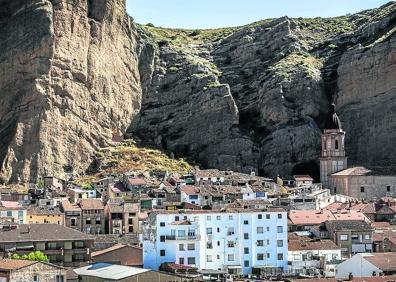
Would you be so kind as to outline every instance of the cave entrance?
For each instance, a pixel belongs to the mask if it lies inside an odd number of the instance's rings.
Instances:
[[[308,161],[310,162],[306,162],[300,163],[294,166],[292,170],[292,174],[295,175],[309,175],[313,178],[316,183],[320,182],[320,169],[319,164],[315,161]]]

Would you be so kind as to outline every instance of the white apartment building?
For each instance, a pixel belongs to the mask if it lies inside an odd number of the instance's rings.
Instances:
[[[270,208],[261,210],[236,209],[224,211],[201,210],[197,211],[161,211],[151,213],[142,228],[143,234],[143,255],[144,267],[157,270],[162,263],[171,262],[196,267],[201,270],[217,270],[226,271],[231,274],[272,273],[278,273],[282,271],[287,271],[288,259],[287,224],[287,213],[281,209]]]

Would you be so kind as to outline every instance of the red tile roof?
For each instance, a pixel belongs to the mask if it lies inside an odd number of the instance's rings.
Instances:
[[[372,264],[376,266],[380,269],[384,271],[390,272],[391,271],[396,271],[396,252],[390,252],[386,253],[373,253],[367,256],[363,257]]]
[[[128,184],[135,186],[147,185],[147,183],[144,179],[138,178],[129,178],[128,180]]]
[[[340,249],[333,241],[329,240],[311,240],[297,239],[295,240],[293,239],[288,241],[288,250],[291,251],[312,250],[335,250]]]
[[[79,201],[79,206],[80,204],[81,209],[86,210],[95,210],[104,209],[104,207],[102,201],[98,199],[83,199]]]
[[[4,259],[0,260],[0,269],[7,270],[15,270],[23,268],[34,264],[38,262],[35,261],[14,259]]]
[[[295,175],[293,176],[295,180],[300,181],[313,181],[313,178],[309,175]]]

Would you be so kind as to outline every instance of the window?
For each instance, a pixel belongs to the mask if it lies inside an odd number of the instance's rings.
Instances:
[[[258,214],[258,219],[262,219],[262,214]]]
[[[133,224],[133,219],[131,218],[128,219],[128,223],[129,225]]]
[[[190,265],[194,265],[195,263],[195,257],[188,257],[188,264]]]
[[[271,231],[270,230],[270,227],[268,225],[266,228],[267,232]]]
[[[278,253],[277,256],[277,260],[283,260],[283,254],[282,253]]]
[[[179,260],[179,264],[183,265],[184,263],[184,257],[180,257]]]
[[[263,227],[257,227],[257,232],[258,234],[262,234],[263,232]]]
[[[249,248],[245,247],[244,250],[244,254],[249,254]]]
[[[244,220],[244,225],[248,225],[249,224],[248,220]]]
[[[257,240],[256,245],[259,246],[264,246],[264,241],[262,240]]]
[[[207,242],[206,244],[206,248],[209,249],[213,249],[213,243],[211,242]]]
[[[221,220],[221,216],[216,216],[217,221],[218,220]]]
[[[160,222],[160,227],[164,227],[165,226],[165,222]]]
[[[387,192],[390,192],[391,190],[391,186],[388,185],[387,188]]]
[[[266,255],[269,260],[270,257],[270,253],[267,253]]]
[[[101,220],[100,217],[97,217],[96,220],[96,224],[98,224],[96,225],[101,224]]]
[[[208,262],[212,262],[212,255],[207,255],[206,260]]]
[[[64,282],[64,276],[62,275],[56,275],[56,282]]]
[[[220,246],[220,241],[217,241],[217,246]]]
[[[192,244],[188,244],[187,247],[188,250],[195,250],[195,245],[193,242]]]
[[[347,241],[348,239],[348,235],[340,235],[340,240],[343,241]]]
[[[207,221],[211,221],[211,216],[207,216]]]
[[[229,215],[229,220],[233,220],[233,216],[231,215]]]
[[[270,214],[266,214],[266,219],[270,219]]]
[[[371,235],[370,234],[366,234],[365,236],[364,234],[364,239],[366,240],[370,240],[371,239]]]
[[[54,242],[49,243],[47,245],[47,247],[49,250],[53,250],[57,248],[57,244]]]
[[[363,193],[365,192],[365,189],[362,185],[360,188],[360,192]]]
[[[217,255],[217,259],[219,260],[220,259],[220,255]]]
[[[235,242],[233,241],[228,241],[227,247],[228,246],[230,248],[234,248],[235,246]]]
[[[249,239],[249,233],[244,233],[244,239],[247,240]]]
[[[282,214],[279,214],[277,215],[278,219],[282,219]]]
[[[335,140],[335,149],[338,150],[339,148],[339,141],[337,140]]]
[[[234,233],[234,228],[233,227],[229,227],[227,231],[227,235],[233,235]]]
[[[219,234],[220,232],[220,228],[218,226],[217,231]]]
[[[166,237],[163,235],[161,235],[160,238],[160,242],[165,242]]]
[[[277,240],[277,247],[283,247],[283,240]]]
[[[283,226],[277,226],[277,233],[283,233]]]
[[[76,226],[76,220],[77,219],[73,218],[71,220],[71,226]]]
[[[259,253],[257,255],[257,260],[260,261],[264,260],[264,255],[265,254]]]
[[[33,282],[39,282],[39,276],[38,275],[34,275],[33,280]]]
[[[175,216],[175,221],[179,221],[179,216]]]
[[[184,251],[185,249],[184,248],[184,244],[179,244],[179,251]]]
[[[209,235],[213,234],[212,228],[206,228],[206,232],[208,236]]]
[[[228,261],[234,261],[234,254],[228,254]]]
[[[249,267],[249,261],[245,260],[247,261],[244,261],[244,267]]]
[[[160,256],[165,256],[165,250],[160,250]]]

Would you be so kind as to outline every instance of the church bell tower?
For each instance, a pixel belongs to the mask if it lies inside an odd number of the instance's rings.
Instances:
[[[324,132],[321,136],[322,148],[321,156],[320,161],[320,179],[325,188],[329,188],[333,192],[334,192],[330,182],[329,176],[332,174],[347,168],[347,158],[345,152],[345,133],[342,129],[341,123],[339,118],[336,112],[334,103],[332,105],[331,112],[326,122]]]

